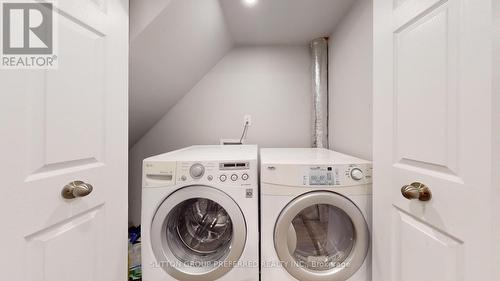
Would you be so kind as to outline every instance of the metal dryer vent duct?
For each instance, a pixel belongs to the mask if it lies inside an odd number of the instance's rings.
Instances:
[[[328,42],[326,38],[318,38],[310,42],[311,57],[312,59],[311,69],[312,73],[312,90],[313,96],[312,123],[312,147],[325,148],[329,148],[328,137]]]

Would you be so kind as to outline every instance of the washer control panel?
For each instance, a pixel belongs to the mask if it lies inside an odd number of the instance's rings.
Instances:
[[[194,184],[216,185],[229,186],[243,186],[245,187],[254,186],[258,183],[257,168],[256,160],[250,161],[207,162],[202,161],[198,162],[183,162],[145,161],[143,165],[143,187],[160,187],[171,186],[177,184],[187,185]]]
[[[256,180],[251,178],[252,171],[249,162],[179,162],[177,169],[177,180],[179,184],[183,182],[188,183],[224,183],[228,185],[248,185]]]

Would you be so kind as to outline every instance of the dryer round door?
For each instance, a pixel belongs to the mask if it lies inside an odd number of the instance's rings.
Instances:
[[[206,186],[189,186],[174,192],[163,201],[155,213],[150,231],[151,235],[151,244],[158,266],[163,268],[169,275],[179,280],[214,280],[224,275],[237,263],[243,251],[246,240],[246,225],[244,217],[236,202],[226,194],[214,188]]]
[[[325,281],[341,281],[346,280],[356,272],[362,265],[369,249],[369,229],[362,213],[354,203],[345,197],[333,192],[319,191],[307,193],[296,198],[287,205],[280,214],[275,226],[274,239],[275,249],[282,264],[289,273],[298,280]]]

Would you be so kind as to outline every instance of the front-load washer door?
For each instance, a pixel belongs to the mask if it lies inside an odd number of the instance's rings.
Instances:
[[[151,228],[151,245],[157,261],[156,265],[144,265],[160,267],[177,280],[214,280],[224,275],[237,263],[243,251],[246,240],[246,225],[244,217],[237,203],[226,194],[219,190],[206,186],[195,185],[179,189],[166,198],[161,204],[154,215]]]
[[[354,274],[362,265],[369,249],[369,232],[367,224],[362,213],[354,203],[342,195],[332,192],[318,191],[304,194],[291,201],[282,211],[275,225],[274,239],[275,249],[283,267],[294,277],[299,280],[322,281],[344,281]]]

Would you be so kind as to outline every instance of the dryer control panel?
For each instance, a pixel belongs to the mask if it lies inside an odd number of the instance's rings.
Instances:
[[[346,186],[360,184],[366,184],[371,183],[371,177],[372,173],[371,169],[371,165],[365,164],[352,164],[348,165],[330,165],[332,166],[325,165],[311,166],[303,167],[301,175],[301,183],[305,186]]]
[[[261,168],[261,183],[274,184],[284,186],[323,187],[344,187],[364,185],[372,183],[372,167],[371,163],[361,163],[357,164],[338,164],[300,165],[274,164],[263,164]]]

